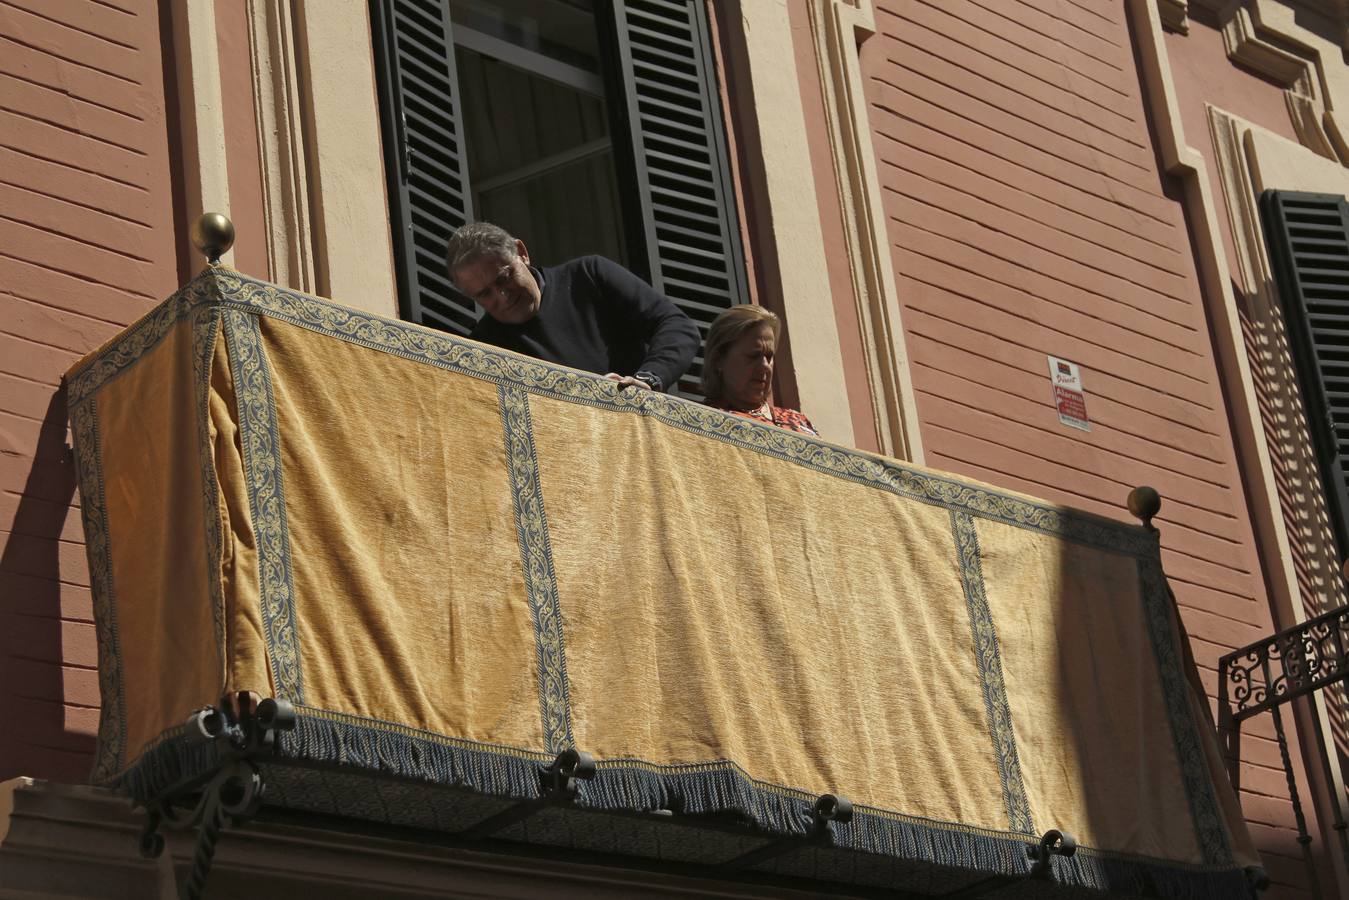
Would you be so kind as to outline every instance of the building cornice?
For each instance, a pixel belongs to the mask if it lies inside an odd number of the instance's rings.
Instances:
[[[317,817],[274,817],[227,829],[221,837],[207,883],[211,896],[281,898],[312,896],[432,898],[539,897],[582,900],[616,900],[638,896],[657,898],[775,898],[797,900],[820,896],[818,887],[808,891],[781,884],[728,880],[673,866],[665,870],[568,858],[567,852],[497,844],[466,846],[444,837],[417,839],[421,835]],[[0,784],[0,881],[7,895],[30,896],[175,898],[194,861],[195,830],[167,829],[165,851],[157,860],[142,859],[136,850],[145,815],[132,809],[126,797],[99,788],[17,778]]]

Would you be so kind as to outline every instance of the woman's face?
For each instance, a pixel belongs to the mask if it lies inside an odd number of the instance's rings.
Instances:
[[[728,347],[719,365],[723,383],[723,400],[732,406],[742,409],[754,409],[765,403],[770,395],[776,342],[770,323],[762,322],[746,331]]]

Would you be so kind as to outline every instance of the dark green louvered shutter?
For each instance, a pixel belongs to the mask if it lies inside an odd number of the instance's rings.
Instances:
[[[699,0],[628,0],[609,4],[604,16],[613,52],[608,81],[620,183],[631,183],[636,189],[625,192],[630,234],[641,238],[630,250],[635,260],[645,255],[646,277],[694,319],[704,337],[712,320],[723,310],[748,299],[716,79],[704,3]],[[686,393],[697,393],[702,361],[701,352],[679,388]]]
[[[404,319],[466,335],[476,320],[475,308],[450,285],[445,270],[445,244],[451,232],[474,217],[467,175],[467,154],[462,138],[459,92],[447,0],[371,0],[371,16],[377,62],[382,125],[400,301]]]
[[[1261,217],[1287,325],[1290,347],[1296,364],[1309,428],[1316,448],[1331,515],[1342,556],[1349,555],[1349,484],[1346,480],[1346,459],[1349,455],[1349,209],[1343,196],[1268,190],[1261,196]]]

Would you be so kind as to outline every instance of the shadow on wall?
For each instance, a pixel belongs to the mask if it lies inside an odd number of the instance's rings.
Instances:
[[[1251,370],[1283,517],[1304,616],[1312,618],[1343,606],[1349,601],[1326,493],[1324,477],[1313,445],[1287,325],[1278,302],[1278,285],[1266,281],[1256,296],[1249,296],[1234,282],[1233,288],[1250,358]],[[1349,764],[1349,703],[1344,684],[1333,684],[1323,689],[1333,737],[1342,768]]]
[[[61,540],[63,533],[81,533],[78,508],[74,507],[75,481],[72,453],[66,442],[66,404],[64,386],[53,394],[42,422],[32,464],[0,560],[0,724],[0,781],[21,775],[71,782],[87,782],[92,762],[98,711],[95,643],[82,543]]]

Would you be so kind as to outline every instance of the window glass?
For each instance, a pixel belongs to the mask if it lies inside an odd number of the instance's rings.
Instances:
[[[595,18],[590,3],[577,0],[520,0],[456,0],[451,5],[469,174],[478,218],[497,223],[525,241],[534,260],[545,266],[595,252],[626,264],[614,164],[598,56]]]
[[[596,74],[600,72],[593,0],[451,0],[451,19],[457,28],[467,28],[550,58]]]

